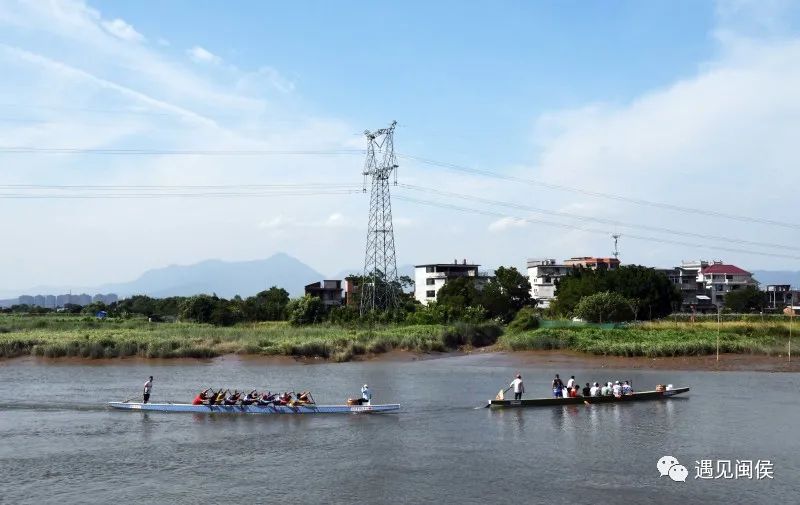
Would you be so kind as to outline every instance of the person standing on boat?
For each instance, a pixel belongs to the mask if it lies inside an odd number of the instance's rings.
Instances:
[[[552,382],[553,397],[559,398],[563,396],[562,392],[564,388],[564,385],[558,374],[556,374]]]
[[[144,404],[148,403],[151,393],[153,380],[153,376],[149,376],[149,379],[144,383],[143,392],[143,402]]]
[[[572,389],[574,388],[576,384],[576,380],[574,375],[568,380],[567,384],[567,388],[571,390]]]
[[[525,391],[523,382],[521,376],[521,374],[517,374],[514,379],[509,386],[505,391],[512,389],[514,390],[514,400],[522,400],[522,395]]]
[[[362,398],[360,403],[369,405],[371,402],[372,394],[367,384],[364,384],[361,389]]]

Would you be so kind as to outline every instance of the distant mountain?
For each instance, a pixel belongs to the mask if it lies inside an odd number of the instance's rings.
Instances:
[[[762,287],[769,284],[790,284],[796,289],[800,289],[800,271],[778,271],[756,270],[752,272],[755,279],[761,283]]]
[[[279,253],[263,260],[232,262],[217,260],[209,260],[189,265],[172,265],[147,271],[131,282],[111,283],[93,287],[70,288],[73,294],[84,293],[115,293],[122,298],[137,294],[143,294],[154,297],[184,296],[202,293],[210,294],[215,293],[221,297],[229,298],[238,294],[244,297],[253,295],[274,285],[286,289],[293,297],[302,295],[306,284],[322,280],[324,276],[312,268],[293,257],[283,253]],[[26,290],[21,290],[17,293],[4,294],[16,303],[16,296],[24,294],[61,294],[70,291],[62,287],[40,286]]]
[[[286,289],[292,297],[302,295],[305,285],[323,279],[323,275],[297,259],[284,253],[279,253],[263,260],[229,262],[218,260],[209,260],[186,266],[173,265],[148,271],[132,282],[108,284],[96,288],[96,292],[113,292],[121,296],[129,296],[135,294],[145,294],[156,297],[183,296],[201,293],[215,293],[219,296],[228,298],[238,294],[244,297],[253,295],[274,285]]]

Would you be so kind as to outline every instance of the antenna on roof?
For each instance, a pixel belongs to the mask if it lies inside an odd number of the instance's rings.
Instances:
[[[618,259],[619,254],[618,245],[618,241],[621,236],[621,234],[616,233],[611,235],[614,241],[614,250],[613,254],[616,260],[617,259]]]

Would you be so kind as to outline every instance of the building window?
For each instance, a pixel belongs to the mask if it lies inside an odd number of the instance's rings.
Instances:
[[[726,275],[725,278],[727,280],[733,280],[733,275]]]
[[[435,267],[433,266],[427,266],[426,269],[426,273],[431,273],[435,272]]]
[[[435,279],[433,278],[427,278],[426,281],[426,285],[434,285],[435,283]]]
[[[426,297],[429,298],[435,298],[436,294],[437,293],[433,290],[430,290],[426,291]]]

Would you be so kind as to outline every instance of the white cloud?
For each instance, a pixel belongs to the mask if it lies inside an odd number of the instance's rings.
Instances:
[[[111,34],[123,40],[131,42],[141,42],[145,40],[145,37],[134,29],[130,24],[121,19],[118,18],[110,21],[106,20],[101,22],[102,26]]]
[[[188,56],[194,61],[198,63],[208,63],[217,64],[221,63],[222,59],[204,48],[199,46],[195,46],[187,51]]]
[[[522,228],[527,226],[528,222],[523,219],[512,217],[504,217],[491,222],[488,227],[488,230],[494,232],[499,232],[504,231],[515,228]]]

